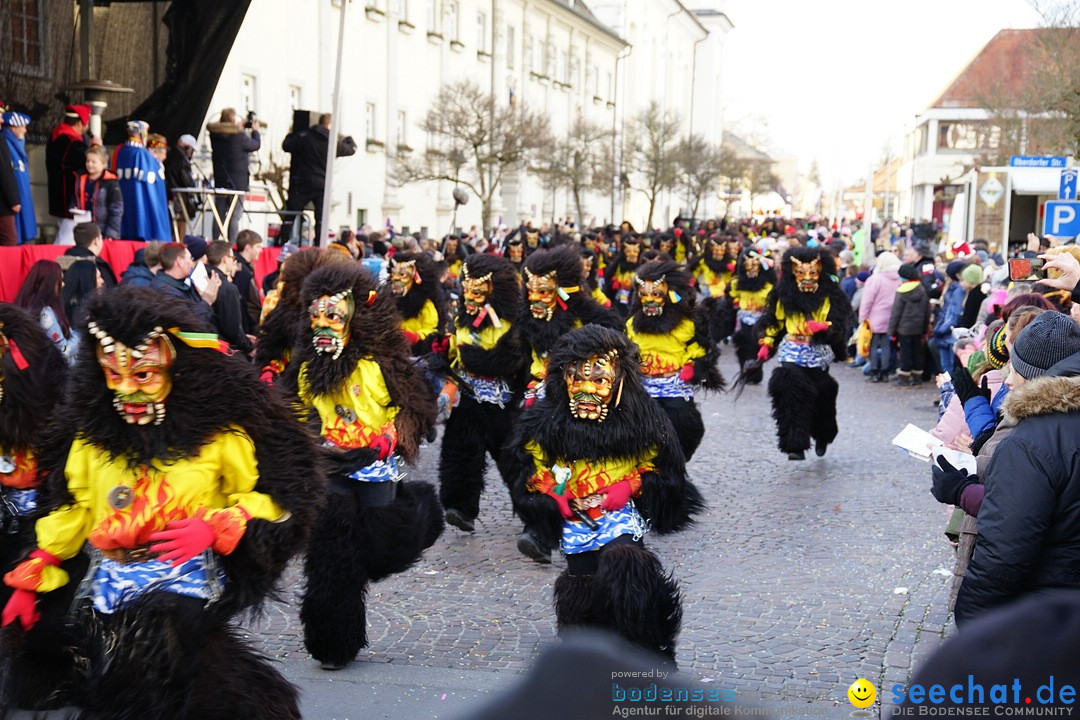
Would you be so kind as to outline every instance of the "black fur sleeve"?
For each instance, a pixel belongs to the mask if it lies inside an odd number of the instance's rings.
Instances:
[[[519,332],[515,329],[511,329],[501,337],[494,347],[487,351],[478,345],[459,344],[457,347],[463,364],[468,371],[476,375],[487,377],[516,377],[521,368],[525,356],[521,344]]]
[[[555,501],[546,495],[530,491],[527,487],[528,481],[536,471],[532,456],[525,449],[526,437],[519,431],[515,435],[511,445],[506,450],[506,461],[510,483],[511,498],[514,511],[527,525],[540,535],[542,540],[550,547],[558,547],[561,537],[563,521]],[[526,415],[533,411],[526,410]]]
[[[766,331],[778,327],[779,331],[775,337],[775,341],[772,346],[773,353],[786,332],[777,317],[776,311],[779,300],[779,284],[769,292],[766,301],[766,306],[761,317],[755,325],[757,336],[759,340],[765,337]]]
[[[831,289],[829,298],[830,302],[830,308],[827,318],[831,325],[827,333],[827,341],[834,353],[836,360],[841,361],[846,359],[847,353],[847,343],[849,332],[851,326],[852,310],[849,297],[836,285]]]
[[[703,305],[694,309],[695,336],[692,340],[706,350],[706,354],[694,361],[694,378],[693,383],[702,387],[706,390],[721,391],[725,389],[725,380],[718,367],[719,350],[710,330],[710,319],[711,314],[707,306]]]
[[[661,443],[658,456],[655,460],[656,472],[642,473],[642,492],[635,502],[642,513],[651,523],[652,528],[659,534],[673,533],[687,528],[694,523],[696,515],[704,510],[706,506],[704,499],[696,487],[687,476],[685,465],[678,442],[668,424],[670,441]]]

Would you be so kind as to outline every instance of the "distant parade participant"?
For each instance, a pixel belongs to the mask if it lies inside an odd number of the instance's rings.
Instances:
[[[473,532],[479,512],[487,455],[491,456],[504,480],[508,481],[502,455],[513,423],[513,405],[520,392],[519,380],[525,359],[517,326],[521,299],[517,276],[509,260],[488,254],[473,254],[465,260],[462,270],[462,293],[448,347],[450,375],[458,382],[459,405],[450,414],[441,443],[439,464],[440,496],[448,523],[466,532]]]
[[[461,266],[468,254],[468,252],[462,242],[465,235],[460,236],[451,232],[443,240],[441,251],[447,266],[447,272],[454,285],[459,281],[461,273]]]
[[[756,325],[765,309],[768,296],[777,280],[773,259],[754,247],[744,251],[738,259],[735,277],[727,284],[726,297],[734,324],[723,336],[731,336],[736,349],[736,356],[741,370],[747,370],[746,384],[759,384],[763,378],[763,369],[755,361],[759,346]]]
[[[845,359],[847,340],[846,331],[852,311],[849,300],[838,284],[834,257],[828,250],[797,246],[784,255],[779,283],[769,295],[763,314],[756,324],[760,346],[756,359],[762,363],[775,353],[780,365],[773,371],[768,384],[780,450],[788,455],[789,460],[803,460],[812,440],[816,454],[822,457],[838,433],[836,414],[837,383],[829,373],[829,366],[836,359]]]
[[[526,258],[524,242],[522,238],[514,230],[507,238],[504,244],[503,256],[510,262],[518,276],[519,280],[522,277],[524,264]]]
[[[579,627],[605,628],[672,661],[683,611],[678,586],[641,539],[650,530],[665,534],[689,527],[705,503],[686,475],[685,464],[669,420],[642,388],[637,349],[622,333],[589,324],[562,337],[552,350],[545,396],[521,414],[512,443],[515,503],[519,513],[547,545],[560,544],[568,565],[555,582],[554,601],[559,632]]]
[[[5,665],[3,689],[22,693],[14,702],[35,710],[77,705],[87,717],[132,718],[248,717],[279,720],[300,718],[296,691],[247,641],[232,621],[238,614],[258,608],[273,590],[291,557],[303,547],[323,491],[313,441],[283,400],[257,381],[242,358],[227,355],[183,302],[142,287],[122,287],[92,296],[86,306],[88,320],[55,438],[38,462],[49,473],[40,491],[35,548],[3,580],[13,591],[3,611],[3,624],[31,630],[40,620],[49,632],[46,637],[29,632]],[[43,657],[54,659],[42,676]]]
[[[441,337],[446,326],[448,309],[444,290],[439,281],[439,268],[429,255],[421,253],[398,252],[389,260],[389,275],[391,290],[396,298],[397,309],[402,319],[402,329],[409,343],[413,355],[419,357],[432,353],[432,342]]]
[[[704,435],[704,424],[694,398],[694,386],[712,390],[723,390],[724,380],[717,367],[718,352],[710,334],[708,309],[698,305],[685,267],[669,260],[648,261],[639,268],[635,277],[635,288],[631,301],[631,315],[625,326],[627,335],[640,349],[642,381],[646,392],[655,399],[671,421],[686,459],[691,459]]]
[[[523,290],[526,302],[521,311],[520,328],[524,353],[529,363],[529,377],[523,403],[529,408],[544,392],[549,354],[560,338],[572,330],[593,323],[614,329],[621,329],[621,322],[615,314],[596,303],[585,288],[581,261],[578,250],[574,246],[566,245],[549,250],[539,250],[528,257],[525,266],[525,286]],[[518,540],[518,550],[540,563],[549,563],[552,545],[527,527]]]
[[[421,439],[435,426],[436,404],[420,369],[411,360],[391,292],[378,293],[372,275],[353,262],[329,264],[312,272],[303,283],[302,299],[308,308],[308,322],[303,324],[288,379],[303,405],[313,409],[328,466],[328,500],[322,509],[309,542],[304,565],[305,588],[300,611],[306,648],[325,670],[344,669],[368,643],[366,631],[366,598],[369,584],[411,567],[443,531],[443,516],[433,486],[424,482],[403,482],[402,463],[416,460]]]
[[[120,233],[123,239],[158,240],[168,242],[173,238],[168,208],[168,199],[163,165],[145,146],[149,126],[144,121],[132,121],[127,124],[128,140],[114,151],[113,166],[123,197],[123,213],[121,219]]]
[[[628,316],[630,312],[629,306],[631,294],[633,290],[635,274],[641,262],[641,253],[643,249],[642,240],[637,234],[630,231],[621,234],[621,247],[610,263],[605,266],[606,293],[611,300],[613,308],[624,318]]]
[[[696,280],[699,293],[709,297],[722,298],[728,282],[734,276],[738,255],[741,249],[741,244],[737,236],[713,234],[707,238],[701,253],[690,261],[689,266]]]
[[[598,258],[597,253],[593,250],[582,244],[580,248],[583,270],[585,274],[585,281],[590,291],[590,293],[597,303],[606,308],[611,308],[611,301],[606,294],[601,286],[597,268]]]

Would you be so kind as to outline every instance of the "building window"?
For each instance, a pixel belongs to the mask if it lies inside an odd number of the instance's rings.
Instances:
[[[592,95],[595,97],[600,97],[599,74],[599,69],[597,66],[593,66],[592,70],[591,85]]]
[[[398,147],[408,147],[407,136],[407,116],[405,111],[398,111],[397,122],[397,143]]]
[[[289,99],[290,107],[293,111],[302,107],[302,90],[300,86],[296,85],[289,85]]]
[[[613,79],[612,74],[609,70],[606,74],[606,99],[610,101],[613,99]]]
[[[570,63],[569,56],[567,51],[562,51],[561,56],[561,66],[558,75],[558,79],[565,83],[569,84],[570,78]]]
[[[43,40],[45,29],[42,0],[12,0],[8,3],[10,19],[9,34],[11,50],[11,61],[16,72],[39,75],[44,73],[45,67],[43,48]]]
[[[486,37],[487,35],[486,22],[486,15],[482,12],[477,12],[477,18],[476,31],[477,35],[476,40],[476,47],[478,51],[487,51]]]
[[[458,15],[458,5],[457,0],[448,0],[446,7],[446,26],[447,24],[446,34],[451,42],[455,42],[459,41]]]
[[[376,106],[374,102],[367,102],[365,106],[365,131],[367,140],[372,140],[377,139],[376,130]]]
[[[240,103],[243,113],[255,111],[256,107],[256,76],[249,74],[242,74],[240,80]]]
[[[506,32],[506,49],[507,67],[511,69],[515,67],[516,44],[515,41],[515,26],[509,25]]]
[[[429,32],[438,32],[439,28],[437,10],[437,0],[427,0],[427,24]]]

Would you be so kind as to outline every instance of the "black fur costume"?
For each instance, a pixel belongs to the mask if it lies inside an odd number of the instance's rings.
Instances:
[[[619,251],[605,267],[605,278],[607,282],[606,293],[611,300],[613,309],[623,318],[629,316],[629,296],[632,291],[633,276],[643,261],[641,255],[647,248],[643,238],[632,232],[624,232]],[[637,246],[638,254],[635,260],[631,261],[627,256],[627,245]]]
[[[100,345],[85,327],[66,403],[58,413],[55,432],[41,458],[41,466],[50,470],[41,489],[41,515],[72,501],[64,471],[69,449],[76,437],[98,446],[129,466],[196,456],[204,445],[228,426],[241,426],[253,442],[259,476],[254,490],[270,496],[288,514],[278,523],[252,518],[233,553],[217,556],[227,578],[222,596],[212,604],[167,592],[151,592],[108,615],[80,603],[69,617],[74,594],[87,565],[86,550],[64,563],[71,580],[61,588],[37,597],[42,618],[28,634],[7,627],[4,632],[4,704],[39,709],[76,705],[86,718],[300,718],[296,690],[251,647],[231,621],[240,613],[257,611],[274,590],[290,558],[304,546],[324,490],[314,440],[275,391],[258,381],[251,365],[241,358],[171,340],[176,354],[169,371],[174,383],[165,403],[167,412],[161,425],[131,426],[119,414],[95,353]],[[186,303],[146,288],[120,287],[92,296],[86,306],[88,318],[128,347],[135,347],[155,326],[201,332],[205,329]]]
[[[423,309],[426,302],[430,300],[436,309],[438,320],[436,332],[411,343],[411,351],[414,356],[421,357],[431,353],[431,342],[441,336],[447,325],[448,311],[448,303],[445,290],[440,283],[441,270],[439,266],[428,254],[422,253],[398,252],[390,259],[390,264],[399,263],[416,262],[416,272],[420,281],[414,283],[407,294],[396,297],[397,310],[403,319],[415,318]]]
[[[627,322],[628,331],[634,335],[639,343],[646,341],[642,336],[671,336],[688,318],[692,323],[692,335],[673,344],[665,355],[670,356],[671,352],[681,352],[692,343],[705,350],[705,355],[693,359],[693,374],[688,384],[708,390],[722,391],[726,385],[717,365],[719,354],[716,342],[710,332],[710,315],[706,306],[697,303],[696,294],[691,287],[689,274],[683,265],[667,260],[650,260],[638,268],[637,278],[642,281],[658,282],[662,277],[670,289],[660,316],[649,316],[644,313],[640,295],[640,286],[636,280],[630,303],[631,315]],[[686,459],[691,459],[704,436],[705,426],[694,397],[655,397],[657,402],[672,422]],[[682,360],[671,357],[674,367],[665,369],[668,374],[681,372]],[[678,302],[671,296],[672,291],[679,297]],[[642,368],[647,376],[650,370]]]
[[[831,325],[827,330],[813,334],[812,344],[816,346],[828,345],[837,361],[846,357],[846,336],[844,331],[849,325],[852,310],[849,299],[838,285],[834,255],[826,250],[800,247],[788,250],[783,259],[779,282],[769,295],[766,309],[756,325],[759,339],[771,332],[776,332],[772,353],[777,351],[787,331],[785,325],[793,315],[808,317],[829,301],[827,320]],[[823,368],[808,367],[791,362],[781,361],[770,376],[768,390],[772,404],[772,414],[777,424],[778,446],[794,460],[802,459],[812,440],[818,455],[824,455],[827,445],[833,442],[838,432],[836,413],[837,382],[829,374],[827,365]],[[822,265],[817,292],[801,292],[792,271],[793,258],[807,264],[819,258]],[[783,308],[787,321],[777,319],[778,306]]]
[[[479,501],[483,489],[487,453],[493,458],[502,477],[507,482],[503,453],[513,422],[513,400],[503,405],[478,400],[464,379],[459,384],[460,402],[447,420],[440,450],[439,470],[440,498],[449,522],[467,532],[473,529],[473,521],[479,514]],[[506,380],[515,392],[520,390],[521,372],[524,362],[519,332],[515,326],[521,306],[521,298],[516,271],[508,259],[488,254],[473,254],[466,259],[464,266],[468,276],[475,279],[491,274],[492,289],[488,302],[502,323],[511,327],[492,347],[486,347],[478,339],[471,344],[461,342],[460,330],[480,332],[493,327],[490,315],[486,315],[478,326],[473,324],[478,316],[467,314],[464,301],[459,304],[453,330],[458,336],[455,344],[458,360],[451,371],[460,378],[466,373],[476,376]]]
[[[751,366],[755,359],[758,351],[758,333],[756,329],[756,323],[749,325],[737,323],[740,308],[736,306],[732,294],[732,283],[728,284],[724,300],[717,315],[722,318],[723,324],[719,337],[730,337],[735,347],[740,369],[745,368],[747,373],[746,382],[750,384],[759,384],[763,378],[763,371],[760,365]],[[745,250],[739,255],[734,283],[740,293],[745,292],[763,291],[767,285],[776,286],[777,279],[776,269],[771,261],[769,268],[762,264],[756,277],[748,277],[745,262],[750,250]]]
[[[596,466],[615,459],[631,459],[636,464],[650,464],[655,470],[641,473],[641,494],[632,501],[654,531],[664,534],[689,528],[695,515],[704,509],[704,499],[686,476],[685,463],[669,420],[643,389],[636,346],[620,333],[590,325],[569,334],[553,349],[545,396],[521,415],[512,441],[515,504],[518,514],[541,535],[543,541],[553,546],[559,543],[565,522],[553,498],[530,489],[537,467],[525,444],[532,441],[542,449],[544,465],[582,460]],[[554,597],[559,631],[583,625],[610,629],[633,642],[674,659],[674,642],[681,622],[681,600],[676,582],[664,571],[657,557],[629,534],[598,549],[568,557],[568,567],[555,582]],[[564,374],[569,363],[617,350],[620,364],[614,386],[621,384],[618,400],[612,398],[609,413],[603,422],[579,419],[568,410],[570,400]]]
[[[396,495],[389,504],[374,504],[362,495],[365,487],[377,484],[357,482],[346,475],[377,461],[376,451],[366,446],[346,452],[327,449],[331,468],[328,473],[329,493],[311,535],[304,566],[306,585],[300,612],[307,650],[328,669],[338,669],[354,659],[367,642],[365,607],[368,584],[410,568],[443,531],[442,512],[432,485],[422,482],[396,482]],[[436,404],[420,369],[412,362],[392,294],[386,289],[373,296],[376,281],[361,267],[349,263],[328,265],[313,272],[303,284],[302,299],[306,307],[319,298],[351,289],[355,302],[348,341],[338,359],[314,352],[311,324],[303,324],[286,385],[298,391],[298,375],[305,366],[312,396],[324,396],[345,385],[361,360],[369,357],[377,363],[393,404],[400,409],[394,421],[397,435],[396,453],[407,462],[415,461],[421,439],[435,426]]]

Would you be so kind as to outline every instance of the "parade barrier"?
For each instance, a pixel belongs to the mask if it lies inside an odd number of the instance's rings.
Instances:
[[[34,263],[41,259],[54,260],[63,255],[71,246],[51,244],[47,245],[0,246],[0,301],[13,302],[25,277]],[[140,241],[106,240],[100,256],[108,262],[119,280],[134,258],[135,252],[146,244]],[[280,247],[264,247],[254,267],[257,283],[260,288],[263,277],[276,269]]]

